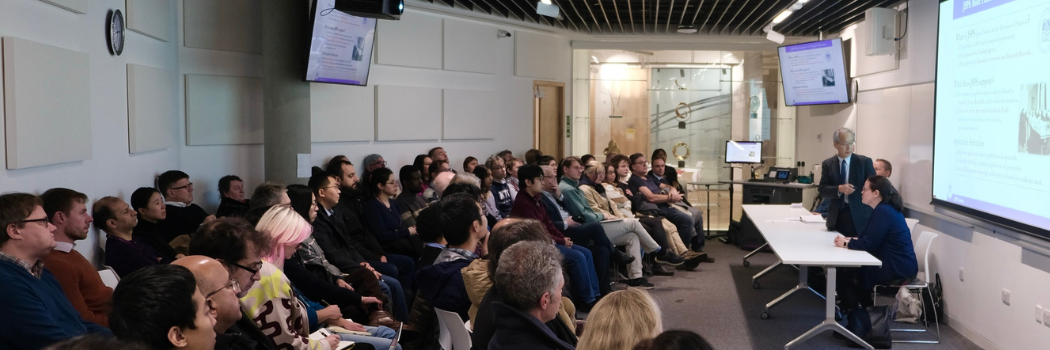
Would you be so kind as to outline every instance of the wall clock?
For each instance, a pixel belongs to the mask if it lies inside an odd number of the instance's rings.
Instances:
[[[107,16],[106,33],[106,37],[110,53],[118,56],[122,54],[124,48],[125,36],[125,25],[124,18],[121,11],[118,9],[110,12]]]

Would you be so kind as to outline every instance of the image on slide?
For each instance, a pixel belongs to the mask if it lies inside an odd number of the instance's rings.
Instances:
[[[1019,128],[1018,151],[1022,153],[1045,155],[1050,155],[1050,110],[1047,105],[1048,91],[1048,84],[1044,82],[1023,85],[1020,90],[1021,94],[1020,99],[1021,109],[1019,121]]]
[[[831,87],[835,86],[835,69],[824,69],[822,77],[822,85],[825,87]]]
[[[356,42],[353,48],[351,58],[354,61],[362,61],[363,57],[363,53],[365,49],[364,47],[364,37],[356,37]]]

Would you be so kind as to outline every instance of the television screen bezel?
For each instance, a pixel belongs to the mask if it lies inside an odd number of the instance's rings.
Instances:
[[[728,164],[762,164],[763,162],[761,158],[762,147],[763,141],[739,141],[727,140],[726,142],[724,154],[724,162]],[[747,162],[729,161],[728,152],[731,143],[744,143],[759,144],[759,162]]]
[[[778,46],[777,50],[778,56],[778,69],[780,73],[781,83],[781,87],[784,91],[784,102],[785,106],[793,107],[800,106],[808,106],[831,105],[848,104],[853,103],[853,97],[850,92],[851,80],[847,66],[845,50],[846,49],[841,38],[832,38],[832,39],[812,41]],[[844,102],[829,103],[797,104],[789,104],[787,98],[785,82],[783,74],[784,74],[783,60],[780,57],[781,48],[785,48],[791,46],[802,45],[816,42],[829,41],[833,41],[838,39],[840,50],[840,55],[842,58],[842,69],[845,79],[845,83],[842,87],[845,89],[847,100]]]
[[[368,85],[369,80],[371,73],[371,68],[375,55],[376,39],[378,35],[378,19],[376,19],[373,29],[373,38],[371,52],[368,63],[368,71],[365,76],[363,84],[353,84],[325,81],[308,80],[309,73],[310,55],[309,49],[312,43],[317,12],[318,0],[313,0],[310,10],[309,31],[305,56],[303,64],[303,81],[311,83],[329,84],[347,86],[359,86],[364,87]],[[331,11],[338,11],[333,9]],[[354,15],[346,14],[350,16]]]

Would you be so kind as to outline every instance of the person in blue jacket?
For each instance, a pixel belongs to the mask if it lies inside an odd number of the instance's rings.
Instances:
[[[866,226],[857,237],[836,236],[834,244],[838,247],[867,251],[882,262],[882,266],[865,266],[858,269],[842,268],[839,273],[838,288],[842,308],[847,311],[862,307],[873,306],[870,292],[875,284],[898,284],[916,277],[918,266],[909,228],[902,213],[903,206],[901,196],[886,177],[876,175],[868,178],[862,190],[862,203],[873,208],[871,216]]]

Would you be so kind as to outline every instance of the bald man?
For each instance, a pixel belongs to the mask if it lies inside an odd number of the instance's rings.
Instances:
[[[428,189],[424,191],[423,196],[430,203],[440,200],[441,195],[451,182],[456,175],[454,173],[445,171],[437,174]]]
[[[217,335],[214,349],[273,349],[273,344],[256,328],[247,331],[239,327],[230,329],[243,318],[238,295],[241,291],[241,286],[236,280],[231,278],[230,273],[223,264],[209,257],[198,255],[193,255],[176,260],[171,264],[186,267],[193,275],[197,283],[198,288],[205,297],[206,302],[211,308],[216,321],[214,328]],[[256,334],[258,338],[250,336]]]

